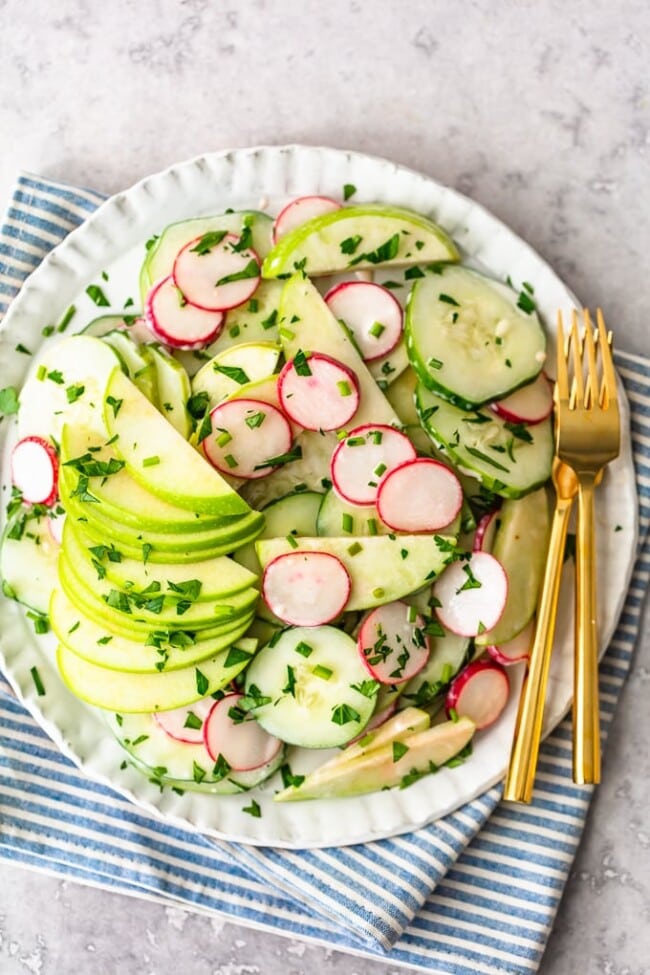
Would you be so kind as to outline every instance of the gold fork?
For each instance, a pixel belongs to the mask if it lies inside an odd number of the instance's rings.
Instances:
[[[602,312],[597,309],[597,328],[594,333],[589,311],[583,309],[584,330],[582,338],[579,333],[577,311],[572,312],[569,339],[565,348],[562,314],[558,312],[557,335],[558,347],[555,395],[556,409],[556,451],[558,458],[572,468],[578,478],[578,499],[579,503],[576,546],[576,592],[573,717],[573,777],[576,784],[598,783],[600,779],[600,740],[598,686],[598,660],[596,594],[596,562],[594,492],[598,475],[618,454],[620,447],[620,426],[615,377],[610,347]],[[587,380],[583,375],[583,358],[586,358]],[[601,377],[597,365],[597,350],[600,358]]]

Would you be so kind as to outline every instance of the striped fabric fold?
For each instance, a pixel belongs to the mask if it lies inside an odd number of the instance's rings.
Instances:
[[[439,822],[401,837],[339,849],[292,851],[216,842],[163,822],[103,786],[88,779],[61,754],[16,699],[0,675],[0,858],[58,876],[221,915],[235,921],[372,957],[390,957],[391,962],[452,975],[532,972],[537,969],[582,832],[592,792],[571,781],[571,728],[566,720],[543,745],[534,802],[526,809],[502,804],[498,786]],[[648,530],[650,522],[650,362],[619,352],[616,363],[630,398],[633,446],[640,506],[640,541],[638,557],[621,621],[601,667],[601,706],[605,738],[631,664],[644,596],[650,577]],[[102,195],[23,174],[18,183],[0,235],[0,314],[46,253],[100,204]]]

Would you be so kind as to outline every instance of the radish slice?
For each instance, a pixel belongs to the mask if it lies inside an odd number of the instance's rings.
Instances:
[[[229,233],[211,246],[207,234],[190,242],[180,251],[175,260],[173,270],[174,283],[188,302],[202,309],[213,311],[225,311],[243,304],[252,296],[260,281],[260,263],[257,254],[250,248],[238,249],[241,245],[241,238]]]
[[[269,609],[284,622],[297,626],[317,626],[329,623],[342,612],[348,601],[351,588],[351,581],[347,570],[341,561],[331,554],[322,552],[294,552],[278,556],[267,565],[262,578],[262,595]]]
[[[410,533],[437,531],[452,522],[460,511],[463,501],[462,488],[456,475],[442,463],[428,458],[419,458],[405,462],[385,475],[379,486],[377,494],[377,509],[382,522],[394,530]]]
[[[219,335],[224,323],[224,315],[219,311],[206,311],[185,301],[175,284],[171,275],[156,284],[148,294],[145,307],[145,319],[153,334],[166,344],[178,349],[196,349],[207,345]]]
[[[453,681],[447,694],[445,705],[448,717],[455,713],[459,717],[469,717],[480,731],[495,722],[505,708],[509,695],[509,679],[502,667],[491,661],[481,660],[468,664]]]
[[[473,551],[478,551],[491,552],[499,522],[499,508],[484,515],[479,521],[475,533],[473,543]]]
[[[407,461],[416,460],[416,450],[407,436],[390,426],[381,424],[375,425],[366,424],[355,428],[335,447],[330,464],[330,474],[336,493],[344,500],[360,505],[373,505],[376,501],[379,482],[384,475]]]
[[[533,382],[523,387],[501,400],[494,402],[490,406],[493,412],[509,422],[534,425],[543,421],[551,414],[553,407],[552,385],[545,373],[541,372]]]
[[[436,613],[444,627],[461,636],[473,637],[493,628],[503,614],[508,592],[508,581],[506,573],[500,562],[489,553],[475,552],[466,561],[455,561],[449,565],[434,584],[433,593],[440,603]]]
[[[320,196],[305,196],[292,201],[283,208],[275,219],[273,230],[273,243],[277,243],[281,237],[310,220],[322,215],[341,209],[341,205],[336,201],[328,197]]]
[[[243,398],[222,402],[211,411],[212,431],[202,442],[204,453],[212,465],[221,472],[247,479],[257,479],[271,473],[277,465],[267,462],[287,453],[291,447],[292,433],[289,421],[278,408],[268,403],[252,399]]]
[[[56,516],[48,516],[48,528],[51,536],[55,543],[61,546],[62,542],[63,528],[66,516],[64,512],[63,514]]]
[[[430,655],[430,643],[424,632],[425,620],[403,601],[395,601],[378,607],[369,613],[362,622],[358,636],[358,648],[364,663],[373,678],[384,684],[398,684],[410,679],[424,667]]]
[[[349,281],[340,283],[328,291],[324,299],[331,311],[337,319],[342,321],[352,334],[355,342],[364,360],[370,361],[383,357],[393,350],[401,338],[403,327],[403,313],[400,304],[389,290],[378,284],[361,281]]]
[[[342,427],[352,419],[359,406],[360,395],[357,377],[348,367],[334,359],[320,353],[305,354],[299,351],[296,356],[285,365],[278,378],[278,393],[282,407],[291,419],[307,430],[332,430]]]
[[[535,623],[532,619],[529,624],[518,634],[510,640],[504,643],[497,645],[488,645],[486,648],[487,652],[496,662],[506,666],[519,662],[528,658],[534,637],[535,629]]]
[[[154,712],[154,719],[166,734],[172,739],[189,744],[201,744],[204,739],[204,723],[214,705],[214,700],[210,696],[191,705],[167,711]]]
[[[212,707],[203,726],[203,739],[208,752],[215,763],[221,755],[233,771],[246,771],[255,769],[268,763],[275,757],[282,746],[281,740],[268,734],[252,716],[245,717],[238,705],[244,695],[237,693],[227,695],[217,702],[212,702]]]
[[[38,436],[30,436],[19,441],[13,449],[11,460],[13,485],[21,492],[24,503],[29,504],[42,504],[50,507],[57,500],[58,457],[55,449],[49,442]]]

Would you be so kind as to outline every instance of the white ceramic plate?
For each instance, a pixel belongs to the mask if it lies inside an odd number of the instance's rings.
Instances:
[[[98,313],[84,292],[89,282],[101,282],[101,271],[108,273],[107,293],[119,309],[128,295],[138,299],[137,277],[145,240],[175,220],[233,209],[267,206],[272,214],[289,198],[309,193],[340,197],[345,182],[357,186],[354,202],[377,201],[402,205],[433,216],[457,240],[467,258],[484,265],[496,278],[532,282],[539,311],[551,333],[557,309],[569,310],[575,303],[565,286],[535,252],[486,211],[468,199],[426,177],[386,161],[347,151],[293,146],[230,151],[197,158],[150,177],[109,200],[41,263],[12,305],[0,333],[0,386],[22,383],[29,363],[13,349],[21,341],[34,351],[40,346],[42,324],[57,319],[73,301],[79,309],[74,321],[81,327]],[[355,799],[273,804],[274,780],[254,792],[263,810],[259,819],[241,812],[250,797],[210,797],[161,791],[133,769],[120,769],[124,754],[108,732],[101,714],[72,697],[62,683],[54,665],[51,638],[36,638],[20,607],[2,598],[0,609],[2,667],[19,696],[63,752],[94,778],[118,790],[142,806],[178,824],[193,826],[213,836],[263,845],[307,847],[349,844],[405,832],[450,812],[487,789],[503,776],[510,748],[520,674],[514,667],[510,705],[496,726],[476,737],[473,757],[461,767],[424,778],[404,791],[393,790]],[[611,638],[625,595],[634,557],[636,496],[629,437],[624,435],[621,456],[610,468],[598,500],[599,629],[603,647]],[[555,726],[570,705],[572,660],[571,581],[567,572],[549,691],[546,726]],[[3,485],[8,485],[7,455],[12,426],[4,422],[0,428],[4,452]],[[38,698],[29,672],[37,665],[48,693]],[[628,416],[623,402],[624,430]]]

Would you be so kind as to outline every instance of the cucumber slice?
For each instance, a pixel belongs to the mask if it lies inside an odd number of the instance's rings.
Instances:
[[[268,538],[294,536],[314,536],[316,532],[316,522],[323,495],[315,492],[306,491],[291,493],[272,502],[263,509],[265,524],[258,538]],[[257,576],[262,572],[253,542],[235,551],[233,558]]]
[[[386,391],[386,397],[404,426],[419,426],[420,422],[415,403],[415,395],[418,382],[418,378],[412,367],[408,366],[389,386]]]
[[[18,439],[34,435],[59,442],[64,423],[84,425],[106,438],[106,430],[103,418],[103,398],[109,377],[121,360],[115,351],[101,340],[91,336],[75,335],[64,339],[51,346],[47,345],[37,359],[20,395],[20,407],[18,415]],[[83,388],[83,392],[70,404],[66,390],[74,386]]]
[[[359,382],[360,404],[347,429],[367,423],[380,423],[398,425],[399,421],[390,404],[376,383],[348,335],[334,316],[313,283],[298,273],[286,282],[282,295],[280,312],[283,323],[280,336],[286,358],[291,359],[301,350],[321,353],[329,356],[351,369]]]
[[[164,419],[157,410],[119,370],[114,370],[106,388],[104,416],[110,437],[117,437],[115,447],[133,478],[154,495],[191,511],[218,517],[241,516],[250,513],[248,505],[206,461]],[[152,454],[159,460],[154,464],[146,464]]]
[[[82,659],[60,644],[57,650],[57,663],[64,683],[75,695],[88,703],[107,710],[125,713],[169,710],[190,704],[225,687],[246,666],[256,650],[256,641],[242,638],[235,646],[196,666],[188,667],[167,673],[145,674],[124,673],[103,668]]]
[[[148,292],[154,283],[171,274],[175,259],[181,249],[191,241],[207,233],[222,231],[239,235],[249,226],[252,234],[252,247],[262,259],[269,253],[271,247],[272,219],[259,211],[242,211],[225,214],[184,220],[167,226],[146,253],[140,274],[140,287],[143,307]]]
[[[133,478],[124,467],[110,476],[94,476],[88,478],[87,491],[98,501],[83,503],[86,509],[92,505],[97,509],[96,513],[126,526],[131,526],[134,533],[140,534],[144,530],[158,531],[170,534],[181,533],[191,534],[233,526],[237,521],[204,516],[198,517],[193,513],[154,496]],[[108,463],[117,456],[104,438],[99,437],[87,428],[79,426],[65,426],[61,435],[61,453],[60,486],[62,497],[72,498],[80,496],[73,493],[77,487],[81,475],[70,462],[92,453],[93,461]]]
[[[554,446],[550,419],[531,426],[509,424],[489,410],[463,411],[419,384],[416,393],[416,405],[423,425],[434,441],[455,464],[467,473],[476,475],[485,488],[504,497],[517,498],[545,483],[550,478]]]
[[[0,576],[2,580],[2,588],[4,595],[15,599],[38,613],[47,614],[51,591],[58,586],[57,564],[59,548],[49,529],[47,515],[32,519],[26,524],[19,539],[10,538],[13,529],[19,527],[19,521],[25,514],[24,510],[17,514],[7,526],[2,541],[0,552]]]
[[[329,463],[332,453],[338,442],[335,434],[331,433],[322,434],[310,431],[302,431],[295,439],[293,448],[300,448],[300,458],[284,465],[266,477],[250,481],[241,488],[241,492],[251,506],[258,509],[263,509],[271,503],[293,492],[298,488],[306,488],[310,491],[320,493],[329,473]]]
[[[148,347],[139,345],[135,342],[123,331],[116,330],[104,334],[102,340],[114,349],[126,366],[129,378],[150,402],[158,406],[158,396],[156,366],[152,355]]]
[[[61,589],[53,589],[49,605],[49,616],[52,629],[61,644],[83,659],[106,669],[125,672],[153,674],[186,668],[211,658],[248,633],[250,616],[241,617],[222,633],[203,639],[203,632],[197,633],[183,629],[181,620],[177,629],[151,629],[149,637],[142,636],[138,639],[110,633],[106,627],[90,619],[74,606]]]
[[[265,765],[249,771],[229,772],[225,776],[215,764],[203,744],[193,744],[176,741],[166,734],[152,714],[107,714],[109,726],[119,742],[132,757],[135,767],[146,773],[158,783],[180,790],[221,795],[240,793],[258,785],[273,774],[285,761],[285,749],[281,749],[273,759]]]
[[[267,700],[251,712],[266,731],[288,743],[311,748],[328,748],[344,744],[359,733],[368,722],[374,709],[375,682],[368,681],[368,674],[352,638],[334,627],[316,626],[291,628],[283,631],[279,638],[261,650],[248,668],[246,675],[246,693],[251,699]],[[369,691],[370,697],[360,691],[360,687]]]
[[[477,636],[475,640],[477,646],[505,643],[522,631],[534,614],[544,573],[551,528],[551,517],[548,494],[543,488],[517,500],[508,500],[502,505],[499,514],[499,524],[491,553],[501,562],[508,576],[509,587],[505,610],[500,620],[491,630]]]
[[[63,548],[76,566],[81,561],[95,560],[100,565],[104,578],[114,586],[121,589],[139,591],[153,584],[160,587],[159,592],[173,592],[171,586],[177,586],[180,593],[190,580],[200,584],[200,591],[193,599],[198,603],[206,603],[241,593],[258,584],[258,576],[228,557],[189,562],[185,565],[145,563],[119,555],[119,561],[111,561],[107,553],[99,554],[93,540],[83,533],[81,527],[72,520],[68,520],[63,529]]]
[[[192,390],[194,394],[205,392],[209,398],[210,408],[241,390],[241,386],[267,379],[275,372],[281,350],[279,345],[268,342],[258,342],[233,346],[221,352],[203,366],[192,380]]]
[[[185,440],[189,439],[191,431],[191,422],[185,405],[191,394],[191,387],[188,375],[183,366],[178,362],[160,345],[152,344],[145,347],[153,360],[156,372],[158,399],[158,406],[160,411]]]
[[[546,338],[536,313],[524,313],[517,308],[517,296],[503,285],[465,267],[446,267],[440,274],[416,280],[408,299],[405,324],[408,353],[413,367],[424,385],[464,409],[470,409],[501,398],[535,378],[542,368],[546,355]]]
[[[412,705],[416,707],[426,708],[436,704],[442,705],[442,694],[452,679],[469,659],[471,642],[469,638],[454,634],[443,628],[444,636],[430,637],[431,649],[429,660],[423,669],[406,683],[398,705],[400,708]],[[427,595],[431,592],[427,589]]]
[[[97,317],[90,322],[81,330],[79,334],[101,338],[108,333],[118,330],[126,330],[126,335],[130,334],[129,330],[134,327],[139,313],[125,313],[122,315],[110,314]],[[149,339],[152,335],[149,331]]]
[[[352,540],[357,536],[389,535],[392,531],[381,521],[374,505],[359,506],[342,500],[332,488],[322,498],[317,519],[317,534],[322,537],[341,537],[348,534]]]
[[[444,230],[432,221],[412,211],[397,207],[367,204],[355,207],[347,207],[316,217],[282,237],[264,261],[262,272],[264,277],[273,278],[292,273],[298,266],[311,276],[327,275],[354,269],[407,265],[436,261],[457,261],[459,257],[456,247]]]
[[[292,552],[324,552],[335,556],[343,563],[351,578],[352,588],[346,611],[370,608],[393,601],[420,589],[435,578],[445,567],[450,548],[455,545],[455,538],[441,535],[430,536],[424,535],[387,535],[360,539],[350,538],[299,538],[297,547],[285,538],[263,540],[256,543],[257,554],[263,567],[278,556]]]

